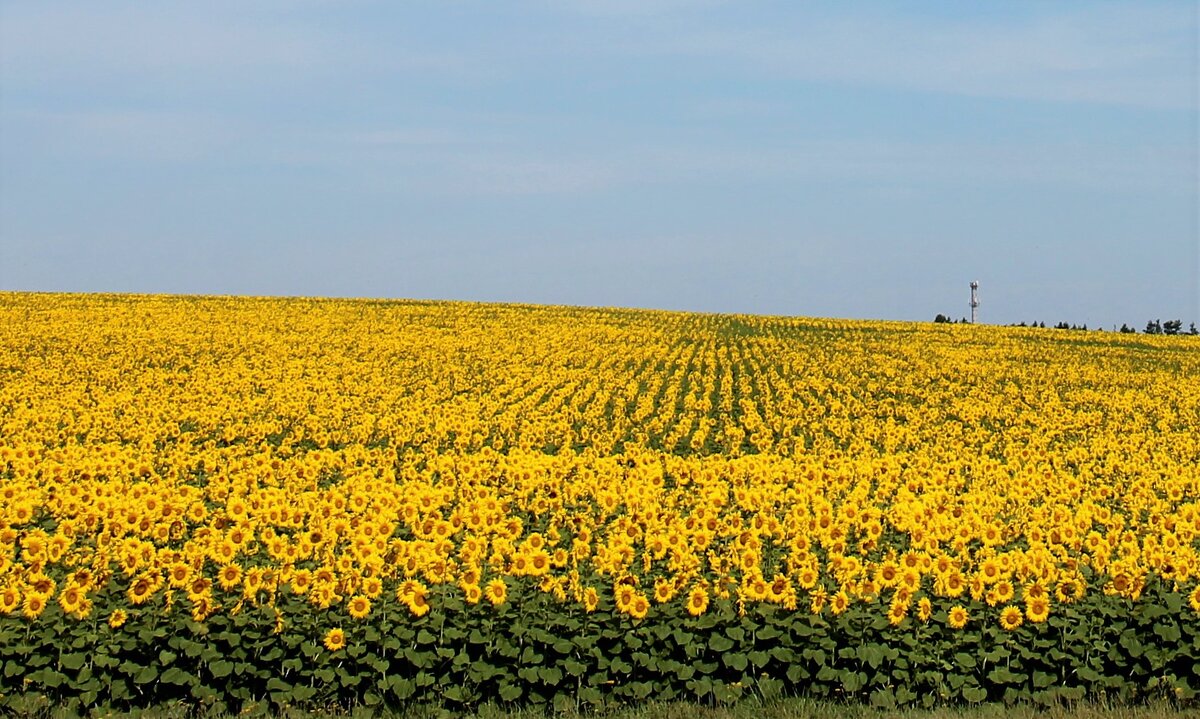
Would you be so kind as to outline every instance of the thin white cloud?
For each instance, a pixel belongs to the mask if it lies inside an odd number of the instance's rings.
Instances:
[[[427,127],[403,127],[347,133],[338,137],[352,144],[379,147],[417,147],[446,145],[460,143],[467,140],[462,134],[445,128]]]
[[[967,21],[871,14],[860,10],[834,17],[813,14],[781,27],[676,32],[624,44],[625,50],[645,54],[689,55],[748,65],[760,71],[799,79],[977,96],[1191,109],[1196,108],[1196,10],[1192,4],[1165,6],[1128,5],[1088,7],[1069,13],[1046,3],[1038,16],[1021,20],[978,19]]]
[[[555,152],[533,147],[447,145],[397,145],[393,154],[379,154],[379,148],[365,144],[326,158],[327,163],[354,169],[355,180],[365,191],[445,197],[524,196],[584,196],[667,187],[738,187],[750,183],[768,183],[777,187],[840,184],[852,192],[894,197],[937,194],[953,188],[1045,187],[1048,191],[1074,190],[1190,198],[1195,192],[1194,149],[1158,144],[1095,147],[1083,144],[1038,144],[856,140],[822,141],[797,141],[785,146],[754,148],[677,145],[631,146]]]
[[[446,163],[442,165],[444,190],[452,193],[508,196],[531,195],[567,195],[588,194],[611,188],[622,180],[615,167],[605,161],[594,158],[564,158],[514,155],[476,154],[472,155],[445,158]]]
[[[76,159],[119,159],[125,161],[149,161],[188,162],[211,158],[214,153],[239,141],[245,134],[245,129],[217,115],[201,112],[112,109],[108,110],[39,111],[1,112],[0,121],[24,142],[40,145],[47,153]]]
[[[564,10],[589,16],[608,17],[636,17],[653,16],[690,11],[702,10],[718,5],[726,4],[725,0],[554,0],[540,4],[558,10]]]
[[[403,43],[382,45],[360,36],[347,35],[314,22],[292,20],[286,6],[223,2],[189,3],[63,3],[19,3],[5,9],[0,26],[0,68],[8,78],[29,81],[140,77],[162,78],[185,84],[189,82],[260,83],[266,78],[286,82],[290,73],[303,73],[305,77],[349,70],[486,75],[493,70],[460,54],[441,50],[416,50]]]

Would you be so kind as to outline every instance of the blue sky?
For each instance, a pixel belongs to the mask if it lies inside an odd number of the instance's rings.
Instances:
[[[1144,325],[1152,316],[1200,322],[1196,3],[1188,2],[819,3],[620,0],[401,3],[345,1],[72,2],[0,0],[0,289],[441,298],[847,317],[929,320],[938,312],[966,315],[969,280],[981,281],[982,321]]]

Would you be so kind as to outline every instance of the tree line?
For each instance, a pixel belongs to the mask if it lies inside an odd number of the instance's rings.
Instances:
[[[1152,335],[1196,335],[1200,334],[1195,322],[1190,323],[1188,329],[1184,332],[1182,321],[1178,319],[1165,321],[1156,319],[1148,321],[1142,333]],[[934,319],[935,323],[965,324],[969,321],[965,317],[956,320],[939,312]],[[1056,329],[1088,331],[1089,327],[1085,324],[1079,325],[1060,322],[1051,326]],[[1043,322],[1036,321],[1028,324],[1024,322],[1007,325],[1013,327],[1025,327],[1044,328],[1048,326]],[[1137,333],[1136,329],[1124,323],[1116,332],[1129,334]],[[1096,328],[1097,331],[1104,331],[1103,328]]]

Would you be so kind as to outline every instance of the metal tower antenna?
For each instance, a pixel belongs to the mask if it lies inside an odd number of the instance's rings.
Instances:
[[[977,309],[980,305],[977,292],[979,284],[978,281],[971,281],[970,286],[971,293],[970,295],[971,323],[974,324],[977,322]]]

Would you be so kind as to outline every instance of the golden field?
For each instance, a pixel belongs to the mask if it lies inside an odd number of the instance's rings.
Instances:
[[[266,607],[282,632],[302,604],[317,616],[315,641],[337,654],[385,602],[402,604],[416,621],[431,611],[431,596],[451,589],[469,611],[487,612],[512,601],[518,586],[534,587],[573,613],[608,606],[634,623],[669,610],[697,618],[726,600],[742,615],[763,604],[818,617],[867,610],[897,627],[941,622],[952,631],[983,627],[1025,630],[1094,595],[1138,601],[1149,581],[1185,596],[1184,612],[1200,612],[1200,343],[1194,338],[996,327],[434,302],[28,294],[0,293],[0,611],[13,622],[38,624],[51,613],[114,630],[144,608],[189,615],[194,623]]]

